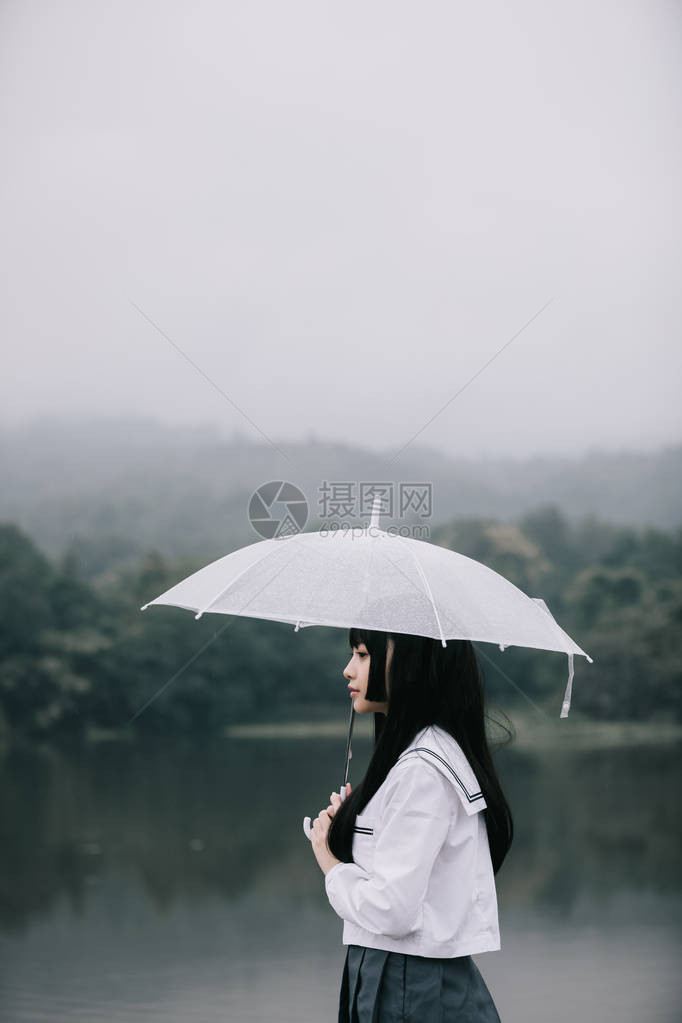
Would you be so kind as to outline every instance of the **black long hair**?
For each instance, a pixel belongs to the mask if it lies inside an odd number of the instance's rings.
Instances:
[[[444,648],[440,640],[420,636],[351,628],[349,634],[351,649],[365,643],[370,655],[369,677],[366,698],[371,701],[388,702],[387,714],[375,713],[374,718],[375,746],[365,777],[342,804],[332,820],[327,840],[331,851],[341,862],[352,862],[352,843],[356,818],[379,788],[400,755],[420,730],[429,725],[438,725],[453,736],[463,751],[477,779],[487,805],[484,811],[493,870],[497,873],[510,847],[513,837],[513,819],[494,767],[486,733],[483,679],[472,643],[468,640],[449,640]],[[386,684],[386,662],[389,637],[394,643]],[[502,726],[510,738],[510,730]]]

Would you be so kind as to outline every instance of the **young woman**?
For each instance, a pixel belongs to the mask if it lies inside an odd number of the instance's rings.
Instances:
[[[352,656],[344,671],[357,714],[374,714],[375,748],[364,779],[342,802],[338,792],[314,821],[311,838],[314,855],[325,876],[325,888],[332,907],[344,921],[343,943],[348,946],[339,1001],[338,1023],[450,1023],[500,1023],[493,1001],[471,955],[500,948],[494,873],[498,871],[513,840],[512,816],[495,772],[486,738],[482,680],[471,641],[449,640],[447,646],[427,637],[350,629]]]

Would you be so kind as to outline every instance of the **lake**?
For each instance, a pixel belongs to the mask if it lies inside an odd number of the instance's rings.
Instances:
[[[326,901],[323,878],[302,831],[302,816],[317,813],[338,786],[344,751],[342,738],[230,739],[195,748],[174,744],[139,749],[122,743],[99,743],[77,752],[14,752],[2,761],[0,872],[1,1019],[6,1023],[34,1021],[132,1021],[334,1023],[343,958],[342,924]],[[558,742],[554,748],[505,748],[497,756],[501,777],[515,816],[516,840],[498,878],[502,950],[475,957],[504,1023],[676,1023],[680,1018],[680,798],[682,769],[679,743],[579,749]],[[360,780],[371,749],[368,738],[356,738],[351,780]]]

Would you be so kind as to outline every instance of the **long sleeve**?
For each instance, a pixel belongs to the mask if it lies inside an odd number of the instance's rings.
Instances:
[[[395,937],[407,935],[421,926],[422,907],[433,865],[448,833],[453,805],[450,785],[432,766],[417,757],[395,767],[385,783],[387,788],[380,819],[377,823],[373,865],[370,874],[354,863],[337,864],[326,874],[325,887],[330,903],[337,914],[370,932]]]

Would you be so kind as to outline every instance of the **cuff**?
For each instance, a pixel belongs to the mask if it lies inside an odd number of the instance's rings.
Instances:
[[[325,889],[327,886],[328,882],[331,877],[338,869],[346,864],[342,863],[338,863],[333,865],[331,869],[329,870],[325,876]]]
[[[348,863],[342,862],[334,865],[325,876],[325,886],[328,897],[330,893],[330,889],[333,890],[339,880],[345,875],[350,879],[365,878],[369,878],[367,872],[354,863]]]

